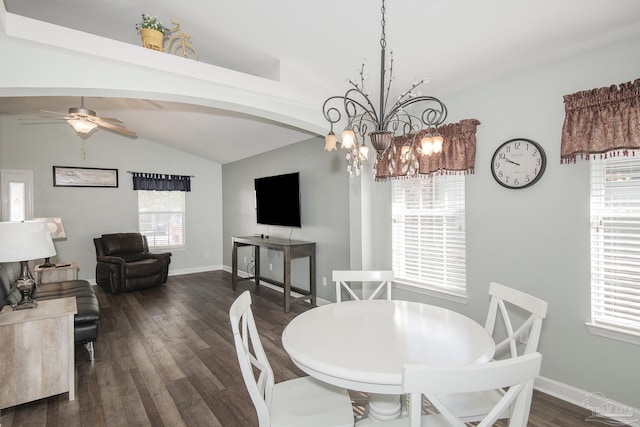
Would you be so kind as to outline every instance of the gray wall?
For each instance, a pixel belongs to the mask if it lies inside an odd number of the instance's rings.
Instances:
[[[66,124],[43,125],[23,124],[16,117],[0,116],[0,169],[32,169],[34,178],[34,217],[62,217],[68,239],[54,241],[58,254],[53,261],[77,261],[80,267],[79,276],[86,279],[95,279],[95,252],[92,239],[105,233],[137,231],[137,194],[132,188],[131,176],[127,171],[151,172],[193,175],[191,192],[186,194],[186,249],[174,250],[169,274],[218,268],[222,265],[222,190],[220,165],[140,139],[132,140],[100,129],[85,140],[86,160],[81,157],[82,139]],[[119,188],[92,188],[52,187],[52,165],[85,167],[114,168],[119,169]]]
[[[335,300],[331,279],[331,270],[349,268],[349,218],[348,214],[349,192],[349,181],[337,157],[324,153],[324,139],[315,138],[241,161],[222,165],[224,208],[224,265],[231,267],[232,237],[257,234],[267,234],[272,236],[316,242],[318,296],[324,299]],[[256,223],[254,192],[254,178],[283,174],[300,171],[301,212],[302,228],[295,228],[261,225]],[[277,252],[262,250],[261,255],[261,274],[282,281],[282,256]],[[299,259],[292,262],[292,285],[308,290],[308,259]],[[251,259],[250,248],[239,248],[239,269],[246,271],[245,257]],[[323,276],[327,281],[327,286],[323,286]],[[269,270],[269,262],[274,269]]]
[[[446,97],[451,123],[468,117],[481,120],[477,135],[476,173],[466,177],[467,277],[468,301],[462,304],[403,290],[395,291],[394,298],[422,301],[448,307],[483,322],[487,311],[489,281],[497,281],[535,295],[549,302],[549,313],[543,327],[540,350],[544,355],[542,376],[588,392],[599,392],[626,405],[640,408],[637,363],[640,358],[639,346],[590,335],[584,324],[590,320],[589,197],[589,164],[561,165],[559,157],[561,132],[564,115],[563,94],[625,82],[639,77],[640,57],[637,53],[638,39],[536,69],[520,73],[490,84]],[[343,153],[322,153],[323,141],[319,138],[292,147],[223,166],[225,212],[224,217],[224,263],[230,265],[231,236],[264,231],[256,225],[253,211],[252,182],[253,177],[299,170],[303,178],[303,228],[294,232],[294,238],[318,241],[319,282],[335,268],[386,268],[390,266],[390,184],[371,183],[370,172],[362,180],[345,178]],[[502,142],[515,137],[531,138],[543,145],[548,158],[547,169],[541,181],[531,188],[520,190],[506,190],[493,180],[489,166],[493,152]],[[333,301],[331,291],[320,286],[320,296]]]

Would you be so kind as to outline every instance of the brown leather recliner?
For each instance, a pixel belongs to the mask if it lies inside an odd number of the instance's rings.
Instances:
[[[171,259],[171,253],[149,253],[147,237],[139,233],[115,233],[113,234],[105,234],[98,238],[93,238],[97,256],[96,275],[96,283],[107,292],[114,293],[127,292],[151,287],[166,283],[168,275],[168,270]]]

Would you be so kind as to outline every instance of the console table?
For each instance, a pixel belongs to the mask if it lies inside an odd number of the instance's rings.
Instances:
[[[64,264],[57,264],[53,267],[43,268],[37,265],[34,270],[36,283],[38,284],[45,283],[49,283],[74,280],[78,280],[78,264],[74,262]]]
[[[68,392],[69,400],[75,400],[74,329],[74,316],[77,312],[76,297],[55,299],[38,301],[37,308],[13,311],[11,306],[5,306],[0,313],[0,358],[3,368],[3,377],[0,383],[0,409],[51,396]]]
[[[246,236],[244,237],[233,237],[232,264],[232,289],[235,290],[237,286],[238,276],[238,269],[237,250],[239,246],[253,246],[256,248],[255,253],[255,275],[246,279],[254,279],[256,284],[256,292],[259,292],[259,282],[261,280],[284,288],[284,311],[289,312],[291,303],[310,298],[312,306],[316,307],[316,277],[315,242],[309,242],[270,237],[271,238],[265,238],[258,236]],[[283,263],[284,271],[283,282],[279,282],[270,278],[264,277],[260,275],[260,248],[262,247],[283,252]],[[310,289],[308,291],[291,286],[291,260],[305,257],[309,257],[310,267],[309,285]],[[292,290],[303,295],[303,297],[294,298],[290,295]]]

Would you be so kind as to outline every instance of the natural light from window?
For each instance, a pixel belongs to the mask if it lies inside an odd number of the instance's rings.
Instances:
[[[179,248],[185,246],[185,192],[181,191],[144,191],[138,190],[138,197],[139,232],[147,237],[150,250],[156,249]]]
[[[465,175],[437,175],[430,178],[392,181],[392,265],[397,282],[455,297],[464,297],[466,293],[466,249],[465,226]]]
[[[593,333],[640,344],[640,157],[629,155],[590,160],[591,178],[591,321],[588,325]]]

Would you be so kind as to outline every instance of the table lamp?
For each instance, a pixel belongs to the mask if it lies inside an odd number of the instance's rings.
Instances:
[[[50,233],[53,240],[66,238],[65,230],[62,222],[61,218],[49,217],[47,218],[34,218],[34,221],[43,221],[46,223]],[[42,268],[49,268],[56,266],[50,262],[50,257],[46,257],[43,264],[37,267]]]
[[[22,295],[22,299],[14,306],[14,310],[26,308],[36,308],[38,303],[30,298],[31,294],[35,285],[35,281],[29,270],[28,261],[52,256],[56,254],[50,232],[45,222],[39,221],[26,221],[24,222],[0,222],[0,262],[20,262],[21,270],[20,276],[16,281],[15,286]]]

